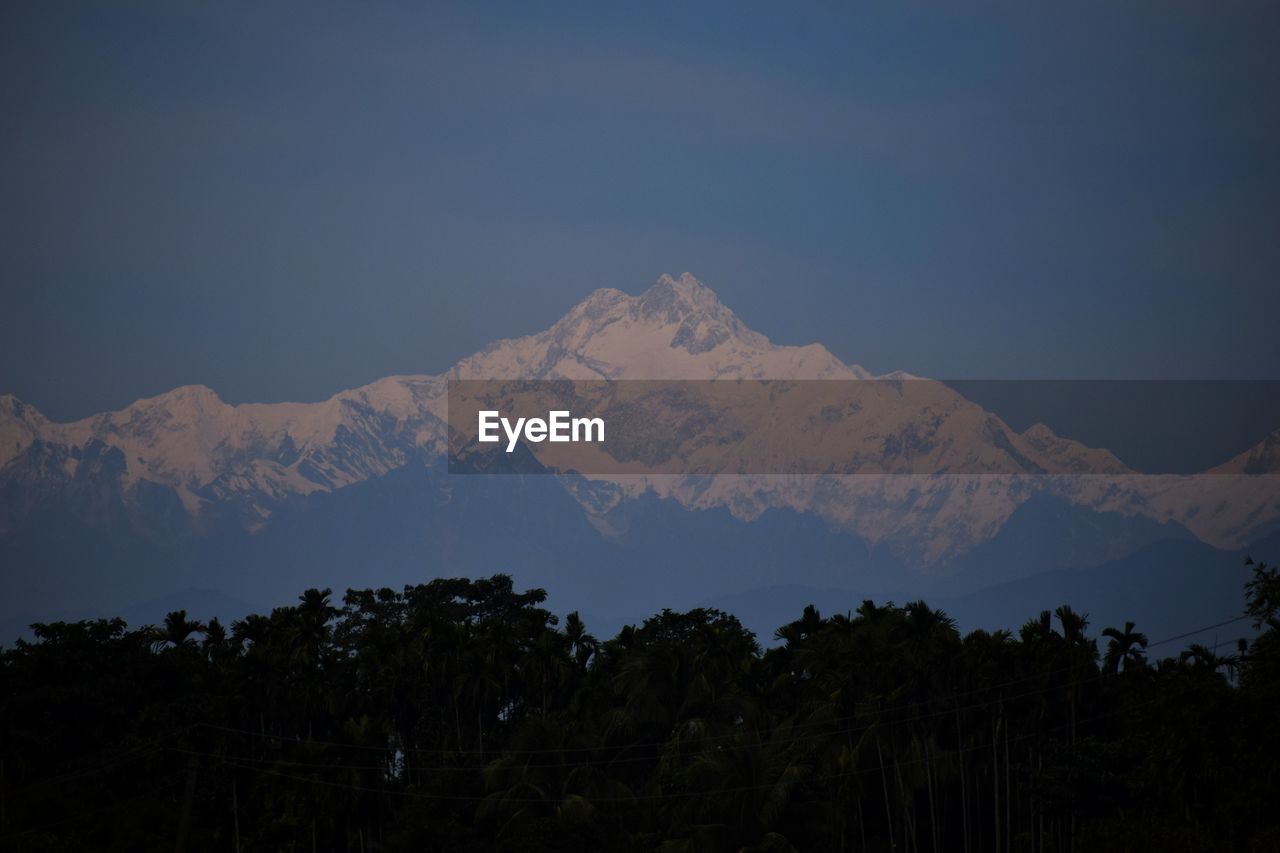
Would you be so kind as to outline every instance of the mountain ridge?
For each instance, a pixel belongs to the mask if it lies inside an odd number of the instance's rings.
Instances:
[[[11,395],[0,396],[0,480],[12,495],[35,478],[51,493],[75,481],[87,448],[96,443],[119,451],[111,471],[126,506],[158,487],[170,489],[190,517],[229,512],[251,531],[267,526],[275,509],[292,497],[344,488],[444,454],[447,379],[871,379],[865,368],[843,363],[821,345],[783,346],[750,329],[706,286],[686,272],[678,278],[666,274],[635,297],[613,288],[596,289],[543,332],[496,341],[439,375],[393,375],[314,403],[226,403],[208,386],[188,385],[77,421],[57,424]],[[1280,501],[1268,484],[1238,484],[1230,475],[1275,470],[1280,458],[1280,432],[1213,471],[1216,480],[1140,477],[1110,452],[1059,436],[1041,423],[1018,434],[996,416],[939,383],[919,379],[910,401],[895,384],[915,381],[892,373],[889,380],[868,384],[870,434],[860,452],[863,466],[855,477],[770,477],[660,478],[572,485],[588,517],[598,518],[621,502],[651,492],[693,510],[724,507],[747,521],[775,506],[815,512],[829,522],[921,565],[946,562],[992,538],[1020,505],[1036,493],[1049,492],[1088,509],[1178,523],[1211,544],[1233,548],[1276,527]],[[1006,473],[984,479],[902,476],[904,454],[933,454],[935,471],[953,470],[956,459]]]

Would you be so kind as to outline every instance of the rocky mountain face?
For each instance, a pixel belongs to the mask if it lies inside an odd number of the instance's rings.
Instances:
[[[192,385],[73,423],[55,423],[11,396],[0,397],[0,543],[23,536],[51,512],[70,513],[89,527],[122,535],[178,541],[227,529],[264,533],[291,502],[375,482],[409,466],[438,467],[446,450],[446,379],[872,379],[866,369],[843,363],[820,345],[779,346],[749,329],[703,285],[687,273],[679,278],[665,276],[639,297],[611,289],[597,290],[545,332],[495,343],[458,363],[443,376],[393,376],[316,403],[226,404],[209,388]],[[916,568],[945,567],[993,539],[1026,501],[1043,494],[1086,511],[1183,527],[1205,543],[1222,548],[1239,548],[1280,528],[1280,495],[1273,478],[1256,475],[1280,472],[1280,432],[1207,474],[1190,477],[1137,475],[1111,453],[1058,436],[1044,424],[1017,433],[996,416],[942,384],[895,374],[866,384],[858,415],[860,443],[840,448],[853,467],[841,475],[589,478],[558,481],[603,539],[624,537],[625,505],[649,495],[690,511],[723,510],[742,522],[779,510],[817,516],[828,526]]]

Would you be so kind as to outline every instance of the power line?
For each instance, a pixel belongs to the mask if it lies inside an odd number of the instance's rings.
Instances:
[[[71,823],[101,812],[111,810],[117,810],[132,804],[136,806],[139,800],[176,786],[186,771],[163,778],[161,783],[130,797],[87,810],[57,821],[8,833],[0,837],[4,839],[18,838],[31,833],[42,832]]]
[[[510,749],[494,750],[461,748],[445,750],[420,747],[401,747],[360,744],[278,735],[209,723],[198,723],[202,727],[274,741],[372,751],[417,754],[491,755],[495,757],[508,757],[516,755],[564,755],[601,752],[610,748],[607,744],[585,747],[546,748],[522,750]],[[865,704],[851,713],[826,720],[795,724],[798,729],[821,728],[855,720],[869,713],[886,715],[915,708],[936,706],[942,702],[994,691],[1031,681],[1040,680],[1090,667],[1096,663],[1092,660],[1080,660],[1052,670],[1032,672],[1022,676],[962,691],[894,705]],[[993,701],[1012,701],[1061,689],[1066,686],[1081,686],[1106,678],[1108,674],[1099,672],[1072,685],[1055,684],[1008,696],[1002,696],[963,706],[951,706],[914,717],[900,718],[898,722],[911,722],[987,706]],[[1149,643],[1144,648],[1156,647],[1250,618],[1245,614]],[[633,744],[628,747],[656,747],[660,752],[649,758],[633,758],[628,761],[649,760],[659,757],[670,741],[651,741],[643,744]],[[702,741],[729,740],[738,737],[739,733],[706,736]],[[815,737],[828,737],[831,732],[823,732]],[[956,658],[963,657],[963,651]]]
[[[39,779],[22,788],[5,793],[0,799],[7,800],[29,794],[32,790],[45,785],[66,782],[103,772],[128,761],[142,759],[164,749],[161,742],[189,731],[199,725],[193,723],[155,737],[136,746],[119,755],[86,769],[70,771],[54,776]]]
[[[486,795],[434,794],[374,787],[291,774],[241,763],[237,757],[210,756],[228,765],[252,772],[283,778],[298,782],[370,793],[391,795],[415,799],[469,802],[499,801],[508,803],[537,804],[549,802],[547,798],[523,798],[503,796],[496,792]],[[1084,725],[1131,711],[1136,708],[1164,701],[1169,697],[1158,697],[1144,702],[1045,729],[1002,740],[998,738],[977,745],[942,751],[949,756],[957,756],[974,752],[983,752],[1002,743],[1020,743],[1030,739],[1041,738],[1046,734]],[[628,797],[586,797],[592,803],[623,803],[670,800],[766,790],[776,787],[777,781],[764,784],[658,794],[639,794]],[[802,783],[820,782],[882,772],[879,768],[864,768],[819,776],[810,776],[795,781]],[[897,766],[910,766],[937,761],[937,757],[896,760]],[[335,770],[350,768],[334,767]],[[771,742],[767,746],[777,745]]]

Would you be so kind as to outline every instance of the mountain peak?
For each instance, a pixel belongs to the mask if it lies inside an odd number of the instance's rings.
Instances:
[[[208,386],[203,384],[187,384],[174,389],[169,393],[176,394],[180,394],[186,396],[198,396],[204,398],[211,398],[221,401],[216,392]]]
[[[1056,441],[1061,438],[1047,425],[1042,422],[1039,422],[1027,428],[1022,434],[1027,439],[1038,441]]]
[[[708,298],[718,303],[718,299],[712,290],[693,275],[686,271],[676,278],[667,273],[661,274],[652,288],[671,288],[686,298],[695,299],[704,299]]]
[[[120,413],[158,413],[162,412],[182,416],[188,413],[195,415],[207,415],[229,407],[210,387],[199,384],[181,386],[155,396],[137,400]]]
[[[791,378],[869,378],[861,367],[844,365],[821,345],[783,346],[772,344],[766,336],[750,329],[699,279],[687,272],[677,277],[665,273],[638,296],[610,288],[595,290],[546,331],[521,338],[498,341],[455,365],[448,375],[463,378],[589,378],[638,379]]]
[[[584,316],[591,319],[597,319],[607,315],[616,310],[620,305],[624,305],[633,299],[627,294],[614,288],[601,288],[592,292],[566,315],[562,320],[570,318]]]
[[[705,314],[722,321],[731,320],[736,323],[736,318],[720,301],[714,292],[690,273],[685,272],[677,279],[665,273],[646,291],[639,298],[638,302],[642,315],[649,317],[665,316],[669,322],[676,322],[692,313]]]
[[[27,423],[38,424],[47,423],[47,420],[42,413],[33,406],[24,402],[12,394],[2,394],[0,398],[0,417]]]
[[[1113,475],[1133,473],[1119,458],[1105,448],[1092,448],[1075,440],[1060,436],[1044,423],[1036,423],[1021,433],[1021,438],[1040,455],[1040,462],[1046,470],[1056,473],[1103,473]]]
[[[5,465],[34,440],[40,436],[41,431],[48,427],[48,422],[39,411],[10,394],[0,395],[0,466]]]
[[[580,317],[596,319],[618,313],[636,312],[649,319],[660,317],[674,323],[691,313],[710,313],[720,318],[724,315],[733,316],[712,290],[690,273],[686,272],[677,277],[664,273],[646,290],[636,297],[614,288],[601,288],[592,292],[563,318],[571,321]]]
[[[1211,469],[1209,473],[1253,475],[1266,475],[1280,473],[1280,430],[1275,430],[1256,445],[1224,463]]]
[[[11,414],[21,410],[25,406],[17,397],[11,394],[0,394],[0,413]]]

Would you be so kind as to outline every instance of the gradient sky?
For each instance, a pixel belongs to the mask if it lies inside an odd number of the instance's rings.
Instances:
[[[56,4],[6,3],[0,11],[0,393],[14,393],[59,420],[119,406],[185,383],[207,383],[229,401],[314,400],[387,374],[437,372],[493,339],[540,331],[597,286],[640,292],[662,272],[693,271],[749,324],[782,344],[821,341],[845,361],[936,376],[992,378],[1276,378],[1280,305],[1280,8],[1274,4],[1137,3],[1007,4],[952,14],[910,4],[781,12],[781,4],[638,4],[606,14],[594,4],[488,6],[489,13],[424,4],[296,5]]]

